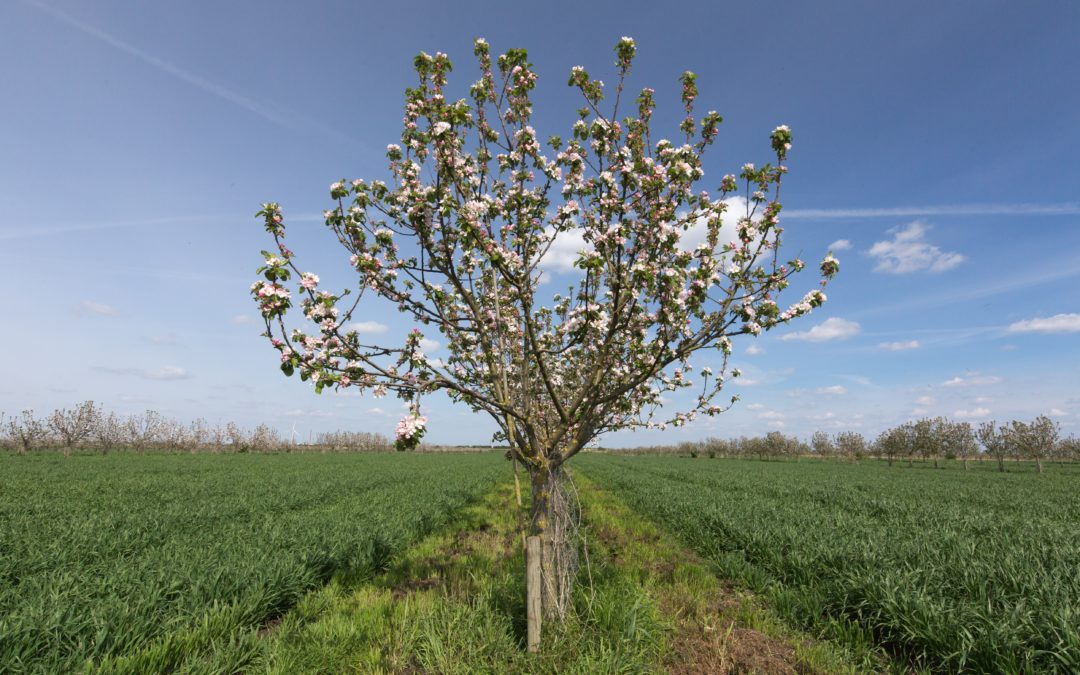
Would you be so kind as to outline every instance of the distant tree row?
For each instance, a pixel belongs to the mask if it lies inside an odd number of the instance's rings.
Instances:
[[[692,457],[773,459],[811,457],[856,462],[868,456],[887,461],[891,467],[897,459],[913,466],[915,459],[931,463],[937,468],[943,460],[961,460],[966,470],[971,460],[997,460],[999,471],[1005,471],[1005,460],[1034,460],[1038,473],[1043,471],[1043,461],[1080,461],[1080,439],[1073,437],[1061,438],[1059,425],[1046,416],[1040,416],[1029,422],[1014,421],[999,425],[993,420],[974,427],[969,422],[955,422],[943,417],[929,418],[908,422],[886,430],[871,442],[858,432],[845,431],[831,435],[823,431],[814,432],[809,443],[777,431],[770,432],[763,436],[728,439],[712,438],[670,446],[646,446],[620,452],[636,454],[677,454]]]
[[[386,451],[392,447],[388,438],[380,434],[342,431],[320,434],[315,445],[298,445],[291,439],[283,439],[277,430],[263,423],[248,431],[231,422],[213,425],[201,418],[185,424],[166,417],[153,410],[127,416],[105,411],[92,401],[86,401],[70,409],[59,408],[44,418],[37,417],[33,410],[25,410],[19,415],[9,417],[0,412],[0,446],[18,454],[26,454],[40,450],[59,450],[67,456],[77,451],[107,452],[121,450],[139,453],[148,451],[233,453],[299,451]]]
[[[896,459],[906,459],[910,467],[914,459],[932,460],[937,468],[940,459],[961,459],[965,469],[969,469],[969,460],[991,458],[997,461],[999,471],[1005,471],[1005,460],[1034,460],[1039,473],[1043,472],[1043,460],[1080,460],[1080,440],[1074,437],[1062,438],[1059,425],[1047,416],[1042,415],[1029,422],[1016,420],[1000,425],[995,421],[983,422],[977,428],[966,422],[954,422],[942,417],[922,419],[897,426],[883,432],[874,443],[875,454],[887,460],[891,466]]]

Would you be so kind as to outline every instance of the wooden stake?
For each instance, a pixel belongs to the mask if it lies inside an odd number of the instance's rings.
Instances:
[[[527,571],[527,641],[528,651],[534,653],[539,651],[541,632],[542,609],[541,598],[541,542],[539,536],[528,536],[527,541],[527,553],[526,557]]]

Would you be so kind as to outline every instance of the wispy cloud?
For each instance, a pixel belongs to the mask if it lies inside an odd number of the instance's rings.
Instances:
[[[277,125],[291,130],[310,129],[319,131],[323,133],[332,132],[340,137],[340,131],[336,131],[318,122],[306,118],[296,113],[278,108],[242,95],[222,85],[208,80],[168,61],[164,60],[64,11],[37,0],[24,0],[24,1],[76,29],[101,41],[118,50],[128,54],[157,69]]]
[[[904,351],[917,349],[921,347],[921,343],[917,340],[906,341],[883,342],[878,345],[880,349],[887,351]]]
[[[119,367],[99,366],[95,368],[98,371],[117,375],[138,377],[143,379],[163,381],[182,380],[189,379],[193,376],[183,368],[175,366],[165,366],[161,368],[153,369],[147,369],[127,367]]]
[[[140,338],[146,343],[158,346],[179,346],[179,343],[177,339],[174,335],[147,335]]]
[[[119,310],[107,304],[86,300],[84,300],[77,306],[80,313],[114,317],[120,314]]]
[[[1043,265],[1043,270],[1028,274],[1014,276],[954,290],[943,290],[930,295],[922,294],[907,300],[873,306],[872,308],[858,312],[859,316],[887,314],[891,314],[910,309],[924,310],[929,307],[947,306],[976,300],[1057,282],[1080,275],[1080,257],[1074,256],[1054,259]]]
[[[1080,215],[1080,203],[1069,202],[1054,204],[1033,204],[1029,203],[1005,204],[1000,203],[923,206],[912,206],[879,208],[784,209],[784,217],[790,219],[835,218],[927,217],[934,216],[1000,216],[1023,215]]]
[[[834,251],[839,251],[848,250],[852,248],[851,240],[845,239],[840,239],[831,243],[828,247],[829,250]]]
[[[957,376],[943,382],[941,386],[948,387],[985,386],[996,384],[1002,382],[1002,378],[997,376],[973,374],[965,377]]]
[[[955,417],[963,419],[965,418],[970,419],[984,418],[990,415],[991,411],[987,408],[983,407],[978,407],[971,409],[961,409],[954,412]]]
[[[294,409],[282,412],[282,416],[290,418],[324,418],[333,417],[334,413],[328,411],[296,409]]]
[[[255,318],[248,314],[238,314],[233,316],[230,320],[230,322],[236,325],[248,325],[256,323]]]
[[[355,331],[360,334],[381,334],[387,332],[389,326],[375,321],[363,321],[349,324],[345,327],[346,332],[351,331]]]
[[[955,252],[946,252],[924,240],[924,236],[929,227],[921,221],[915,221],[903,227],[893,228],[888,231],[894,235],[892,239],[874,243],[868,254],[879,261],[874,270],[898,275],[925,270],[932,272],[943,272],[955,267],[965,260],[965,256]]]
[[[758,355],[764,353],[765,350],[761,347],[755,344],[750,344],[746,349],[744,353],[747,355]]]
[[[848,390],[841,385],[834,385],[832,386],[820,387],[815,390],[817,394],[834,395],[841,395],[846,394]]]
[[[856,322],[834,317],[829,319],[807,331],[790,333],[781,337],[782,341],[796,340],[814,342],[821,342],[846,339],[857,335],[861,330],[861,326]]]
[[[25,239],[57,235],[136,227],[147,227],[217,222],[236,219],[228,216],[193,215],[191,216],[176,216],[153,218],[125,219],[62,224],[48,223],[30,224],[22,223],[0,232],[0,241]]]
[[[1013,323],[1008,328],[1008,332],[1017,333],[1035,332],[1040,333],[1063,333],[1080,332],[1080,314],[1074,313],[1062,313],[1050,317],[1029,319]]]

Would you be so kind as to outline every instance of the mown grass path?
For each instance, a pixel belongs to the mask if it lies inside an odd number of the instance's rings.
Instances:
[[[749,595],[722,585],[700,560],[612,496],[579,477],[577,483],[583,505],[588,556],[580,571],[571,614],[564,626],[547,625],[541,652],[533,656],[524,650],[524,563],[512,487],[504,483],[482,500],[461,509],[451,524],[398,555],[387,572],[367,582],[337,581],[309,595],[266,632],[261,648],[250,663],[250,672],[293,673],[620,673],[851,672],[855,669],[840,651],[791,632]]]

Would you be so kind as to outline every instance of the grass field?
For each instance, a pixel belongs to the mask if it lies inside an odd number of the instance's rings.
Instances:
[[[1080,476],[1073,466],[1051,468],[1042,476],[1029,469],[1000,474],[989,465],[972,470],[890,467],[879,461],[856,465],[827,462],[773,462],[595,455],[580,457],[577,468],[671,531],[716,565],[719,575],[742,581],[760,594],[790,622],[851,644],[879,645],[900,662],[945,672],[1080,672]]]
[[[242,659],[244,641],[254,644],[257,629],[334,576],[368,578],[386,566],[390,557],[410,542],[445,523],[454,509],[491,489],[496,476],[506,476],[507,463],[494,454],[446,455],[384,455],[94,456],[0,456],[0,672],[71,672],[87,668],[143,673],[170,670],[193,654],[224,649]]]
[[[756,461],[583,455],[572,463],[581,493],[588,553],[566,626],[548,627],[540,656],[524,652],[523,562],[508,465],[499,454],[394,455],[222,455],[0,456],[0,672],[659,672],[852,672],[885,668],[985,672],[1078,672],[1080,664],[1080,466],[1050,467],[1043,476],[1026,467],[1000,475],[989,463],[971,470],[808,461]]]

